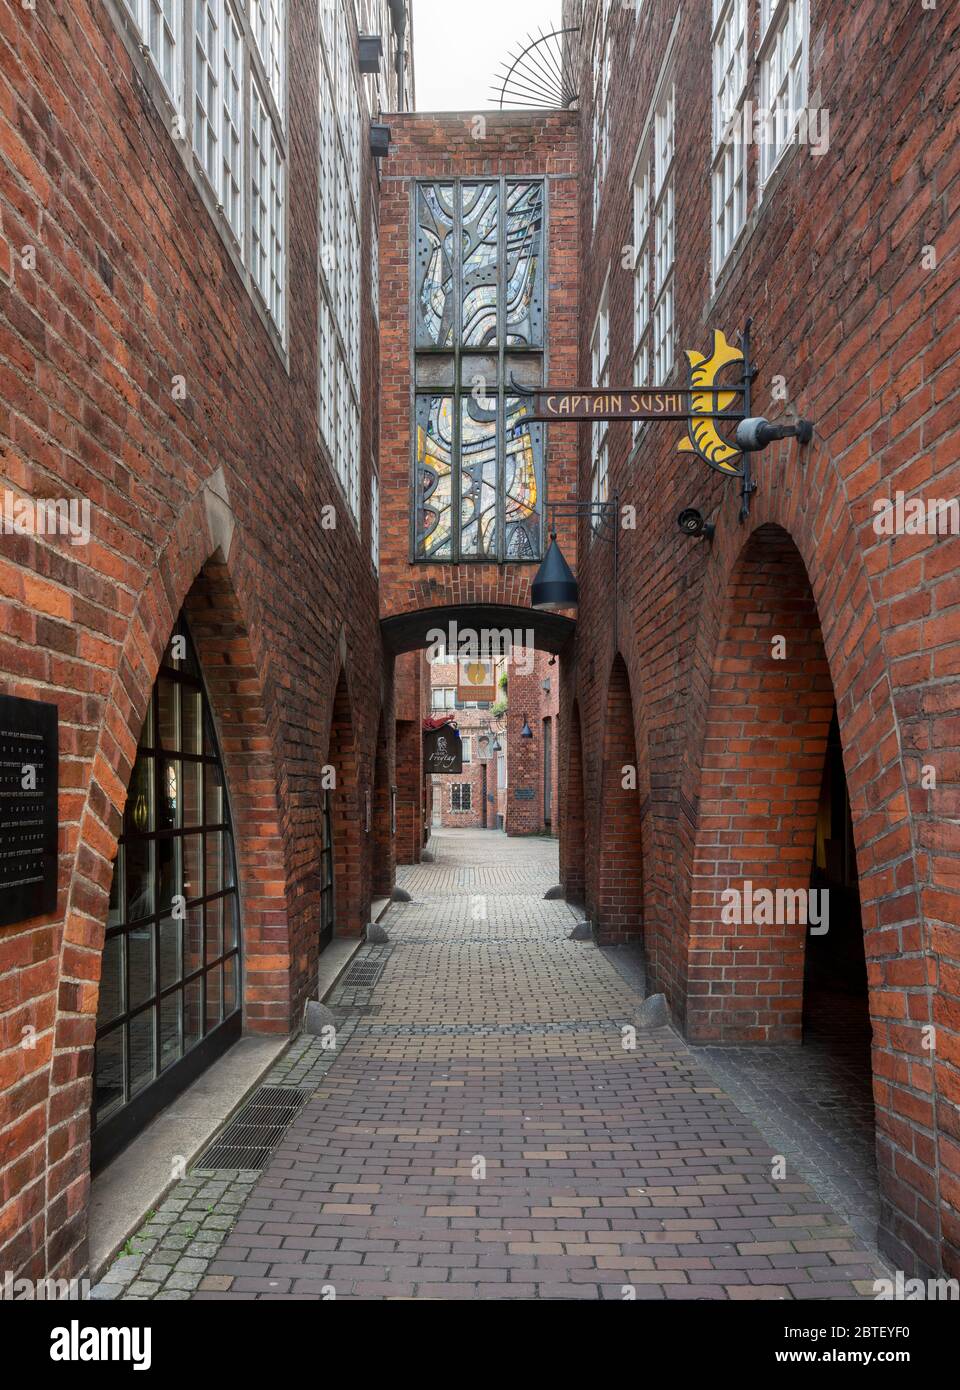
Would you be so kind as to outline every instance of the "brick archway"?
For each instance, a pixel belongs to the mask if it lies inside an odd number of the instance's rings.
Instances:
[[[600,826],[600,860],[596,874],[596,901],[594,906],[599,939],[605,944],[641,944],[643,937],[642,768],[638,760],[629,674],[623,658],[618,654],[614,660],[608,683],[599,820]]]
[[[799,1042],[801,1037],[805,927],[802,923],[724,922],[725,894],[751,884],[755,891],[790,892],[809,889],[816,817],[825,753],[835,697],[814,597],[802,558],[789,534],[777,525],[765,525],[752,534],[736,562],[728,588],[726,615],[715,657],[704,744],[698,823],[692,879],[687,1026],[691,1038],[727,1042]]]
[[[366,807],[361,804],[360,758],[356,738],[346,665],[340,669],[332,707],[327,763],[334,769],[334,784],[330,791],[331,805],[334,869],[335,936],[359,936],[364,928],[369,903],[363,901],[363,870],[366,834],[363,825]]]
[[[85,1268],[90,1172],[90,1122],[96,1025],[105,923],[115,856],[137,743],[162,655],[180,610],[186,611],[211,699],[234,817],[243,929],[245,1023],[252,1031],[287,1032],[294,986],[287,930],[284,857],[280,838],[272,739],[253,635],[243,614],[256,610],[244,602],[233,577],[244,574],[241,545],[233,544],[229,564],[211,539],[203,495],[196,495],[171,531],[171,539],[146,579],[117,656],[100,716],[98,741],[91,754],[71,878],[67,887],[60,941],[59,986],[47,1091],[47,1133],[42,1202],[28,1196],[35,1214],[21,1221],[17,1249],[2,1251],[7,1266],[37,1276],[73,1277]]]
[[[566,751],[562,780],[562,792],[560,798],[560,877],[567,900],[578,905],[585,904],[585,812],[582,735],[579,705],[575,699],[570,708],[568,734],[560,740]]]

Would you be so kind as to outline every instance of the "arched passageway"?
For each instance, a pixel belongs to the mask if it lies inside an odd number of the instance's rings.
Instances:
[[[729,586],[725,624],[716,653],[704,745],[690,925],[688,1033],[697,1040],[779,1042],[801,1040],[805,926],[798,918],[810,885],[818,811],[834,697],[816,606],[803,562],[791,538],[780,527],[766,526],[755,532],[740,557]]]
[[[202,569],[161,652],[152,688],[144,693],[137,748],[129,780],[112,873],[96,1003],[96,1027],[91,1114],[93,1162],[97,1168],[128,1143],[153,1116],[239,1037],[242,1026],[261,1031],[288,1027],[291,980],[281,972],[265,982],[259,968],[284,879],[275,800],[275,778],[255,661],[226,564],[214,557]],[[270,939],[271,963],[292,957]]]

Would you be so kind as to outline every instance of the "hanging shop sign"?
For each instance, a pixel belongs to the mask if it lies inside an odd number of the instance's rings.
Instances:
[[[0,695],[0,927],[50,913],[56,910],[58,857],[58,716],[57,705]]]
[[[757,372],[750,359],[750,319],[739,336],[740,347],[730,344],[722,331],[716,329],[710,354],[691,349],[686,351],[689,384],[685,389],[665,387],[633,387],[622,389],[577,388],[573,389],[525,388],[515,381],[510,389],[527,398],[529,419],[556,423],[630,420],[635,422],[684,421],[688,427],[676,446],[680,452],[690,453],[716,471],[741,480],[741,519],[748,514],[751,494],[757,489],[751,474],[750,455],[777,439],[796,437],[803,444],[809,443],[814,430],[808,421],[800,420],[790,425],[776,425],[751,415],[751,386]],[[739,374],[731,379],[727,369],[740,368]]]
[[[493,702],[497,699],[495,669],[492,660],[463,660],[458,663],[458,681],[456,691],[457,700],[463,702],[472,701]]]
[[[429,775],[458,774],[462,772],[463,762],[462,741],[457,727],[449,722],[438,727],[425,730],[423,737],[423,750],[424,772]]]

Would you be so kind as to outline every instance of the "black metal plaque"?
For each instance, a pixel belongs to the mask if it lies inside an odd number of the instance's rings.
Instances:
[[[52,912],[56,909],[58,866],[58,714],[57,705],[0,695],[0,927]]]
[[[438,774],[461,773],[463,765],[461,736],[458,731],[448,724],[439,728],[425,732],[423,753],[425,774]]]

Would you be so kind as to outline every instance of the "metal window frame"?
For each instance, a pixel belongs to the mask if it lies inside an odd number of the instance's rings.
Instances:
[[[161,982],[160,924],[172,914],[160,910],[158,894],[158,856],[154,853],[150,872],[154,887],[152,912],[129,918],[124,863],[122,921],[106,928],[104,945],[148,925],[152,931],[152,987],[148,997],[130,1006],[130,948],[125,945],[122,964],[123,994],[121,1010],[95,1030],[95,1044],[118,1032],[123,1039],[122,1099],[98,1117],[95,1082],[91,1102],[93,1166],[99,1168],[141,1131],[141,1127],[237,1039],[243,1030],[244,1002],[243,900],[239,876],[231,798],[212,703],[186,620],[181,613],[170,637],[184,636],[197,676],[162,660],[149,696],[153,735],[150,744],[138,744],[137,752],[151,756],[155,829],[131,834],[125,830],[118,839],[120,850],[132,843],[180,842],[188,835],[200,836],[203,894],[187,899],[189,909],[202,909],[202,963],[188,972],[185,967],[182,930],[179,977],[165,987]],[[201,770],[203,819],[200,824],[161,829],[157,823],[163,764],[168,760],[197,765]],[[159,718],[159,685],[162,678],[200,693],[201,754],[183,752],[181,748],[166,750],[161,740]],[[200,983],[201,1036],[186,1049],[181,1006],[180,1056],[163,1068],[160,1017],[163,1001],[178,995],[183,1000],[188,986]],[[153,1077],[135,1091],[131,1090],[129,1031],[131,1023],[148,1014],[154,1015]],[[224,922],[222,918],[219,954],[208,959],[206,908],[209,902],[234,903],[236,944],[224,950]],[[221,889],[206,893],[206,835],[230,835],[222,862]],[[219,769],[222,801],[220,821],[206,821],[206,767]],[[221,970],[220,1020],[209,1026],[207,977],[213,969]],[[232,1012],[226,1014],[222,972],[230,960],[234,960],[236,993]],[[222,887],[228,868],[232,883]]]
[[[549,251],[550,218],[549,177],[544,174],[508,174],[465,176],[441,175],[412,179],[409,198],[410,254],[409,258],[410,420],[410,505],[408,547],[409,559],[412,564],[498,564],[539,564],[545,551],[548,495],[547,437],[542,425],[531,424],[539,433],[541,455],[541,516],[539,553],[529,559],[506,556],[506,399],[513,396],[507,377],[507,361],[523,358],[539,362],[541,383],[549,379]],[[498,262],[501,278],[505,276],[508,186],[537,183],[542,187],[541,261],[543,294],[541,345],[533,347],[507,347],[505,277],[498,281],[496,350],[462,346],[463,289],[462,256],[458,254],[453,267],[454,321],[452,346],[417,346],[417,289],[418,203],[420,190],[442,184],[454,187],[453,242],[462,247],[462,188],[497,184],[500,212],[498,220]],[[497,357],[497,513],[495,554],[463,555],[461,548],[461,454],[462,401],[472,390],[464,385],[463,360]],[[449,397],[453,403],[452,475],[451,480],[451,554],[449,558],[418,555],[417,403],[420,397]],[[453,360],[452,386],[417,388],[417,360],[431,357]]]

